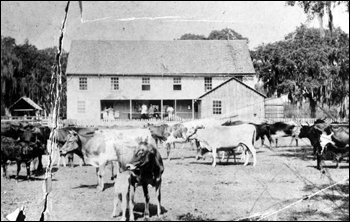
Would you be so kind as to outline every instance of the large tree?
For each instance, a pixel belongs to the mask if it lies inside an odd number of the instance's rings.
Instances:
[[[255,50],[251,52],[253,63],[258,76],[263,80],[265,89],[269,95],[276,93],[279,95],[282,93],[288,93],[297,100],[306,97],[310,100],[311,117],[315,117],[316,111],[316,106],[320,103],[326,103],[330,105],[343,103],[345,97],[349,95],[349,36],[338,28],[334,30],[332,36],[329,30],[326,30],[324,39],[320,37],[318,29],[308,28],[302,25],[296,29],[296,31],[287,35],[285,40],[265,45],[261,45]]]
[[[188,33],[181,36],[179,40],[229,40],[242,40],[242,39],[247,41],[247,43],[249,42],[248,38],[247,38],[243,36],[239,33],[232,29],[226,28],[225,28],[221,30],[213,30],[206,38],[204,35],[200,35]]]
[[[333,19],[333,13],[332,11],[335,6],[344,5],[347,7],[347,11],[349,14],[349,1],[287,1],[286,4],[290,6],[294,6],[297,3],[300,7],[304,9],[304,11],[308,16],[310,20],[314,18],[315,16],[318,18],[321,37],[325,37],[325,34],[323,26],[323,20],[325,15],[327,15],[328,19],[328,27],[331,33],[332,33],[334,28]]]
[[[2,108],[11,106],[18,99],[23,96],[27,96],[28,97],[41,106],[49,113],[50,99],[52,66],[54,65],[57,49],[56,47],[39,50],[27,40],[23,44],[17,45],[12,37],[5,37],[1,36],[1,42],[2,46],[1,50],[1,94]],[[63,52],[62,59],[61,58],[63,73],[65,73],[67,63],[68,53]],[[61,112],[63,114],[65,113],[66,95],[63,89]],[[63,82],[65,82],[65,76],[63,76]]]

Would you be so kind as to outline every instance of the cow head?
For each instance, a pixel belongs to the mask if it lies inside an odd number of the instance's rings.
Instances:
[[[186,140],[188,141],[190,139],[194,139],[195,137],[195,135],[198,129],[204,129],[205,127],[205,126],[201,124],[193,127],[188,128],[186,135]]]
[[[152,169],[154,164],[156,164],[156,161],[163,161],[159,157],[159,153],[158,151],[153,145],[146,142],[140,142],[129,164],[125,165],[128,170],[135,171],[142,169],[148,169],[148,170]]]
[[[310,134],[310,132],[312,128],[312,126],[306,125],[302,125],[300,129],[300,132],[298,136],[300,138],[307,138]]]
[[[81,141],[78,134],[75,131],[71,130],[73,131],[69,131],[69,133],[66,138],[66,141],[62,147],[61,146],[60,153],[63,155],[68,154],[66,153],[71,152],[80,148],[81,148]]]

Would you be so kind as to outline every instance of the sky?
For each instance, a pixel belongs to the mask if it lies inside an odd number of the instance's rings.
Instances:
[[[249,38],[249,48],[253,49],[263,43],[269,43],[281,40],[289,33],[294,31],[296,27],[304,23],[312,27],[319,27],[316,19],[309,23],[302,8],[295,6],[286,6],[285,1],[275,2],[260,1],[230,2],[192,2],[188,1],[176,2],[139,2],[135,1],[123,2],[115,2],[111,1],[103,2],[88,2],[82,1],[83,13],[81,17],[78,1],[71,1],[69,9],[63,47],[68,52],[70,48],[71,40],[172,40],[180,38],[185,33],[197,34],[207,36],[213,30],[220,30],[224,28],[229,28]],[[65,13],[66,2],[45,1],[41,2],[28,1],[22,2],[9,2],[1,1],[1,35],[15,38],[17,44],[22,44],[26,38],[39,49],[57,46],[60,30]],[[334,12],[334,23],[336,27],[340,26],[344,32],[349,33],[349,16],[344,7],[335,7]]]

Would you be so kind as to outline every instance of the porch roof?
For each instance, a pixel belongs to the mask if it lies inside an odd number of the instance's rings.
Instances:
[[[198,96],[193,96],[189,95],[185,96],[180,96],[180,97],[176,95],[167,95],[165,98],[163,94],[157,93],[159,94],[153,93],[151,94],[153,95],[137,94],[129,95],[125,95],[119,92],[117,93],[118,92],[114,93],[110,93],[109,95],[102,99],[103,100],[190,100],[198,98]]]

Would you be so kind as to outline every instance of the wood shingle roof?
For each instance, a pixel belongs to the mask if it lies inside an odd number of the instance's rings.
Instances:
[[[87,40],[73,40],[69,56],[66,74],[71,75],[159,75],[199,76],[236,75],[253,74],[255,73],[247,45],[245,40],[232,40],[228,41],[222,40],[187,40],[165,41],[109,41]]]

